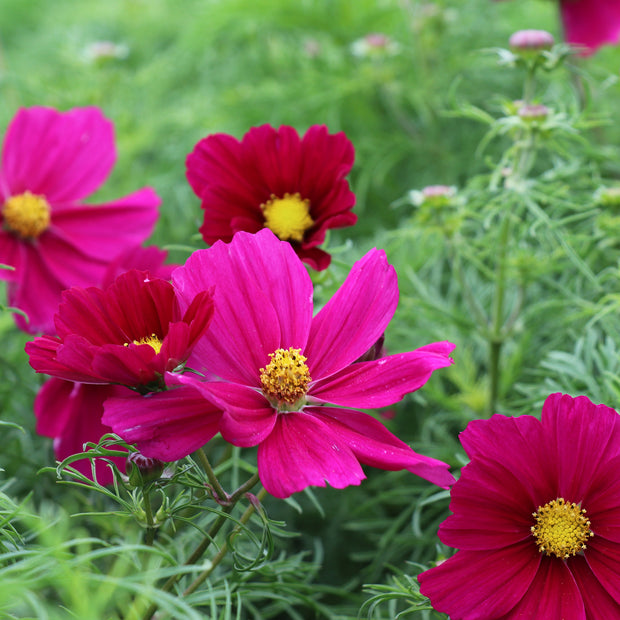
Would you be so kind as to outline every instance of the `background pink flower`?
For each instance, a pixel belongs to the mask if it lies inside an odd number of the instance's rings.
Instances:
[[[324,242],[327,229],[352,226],[358,218],[351,211],[356,199],[345,178],[353,166],[354,147],[342,132],[330,135],[326,126],[312,125],[301,139],[294,128],[286,126],[275,129],[267,124],[250,129],[240,142],[228,134],[213,134],[199,141],[187,158],[187,180],[201,201],[205,219],[200,229],[206,243],[212,245],[216,240],[230,241],[236,231],[256,232],[265,227],[270,228],[280,239],[290,242],[301,259],[316,270],[328,268],[331,256],[317,247]]]
[[[620,417],[613,409],[591,403],[587,398],[553,394],[545,402],[540,421],[531,416],[511,417],[495,415],[488,420],[472,421],[461,435],[462,444],[471,460],[452,489],[451,514],[440,527],[439,536],[443,543],[459,549],[453,557],[420,575],[421,592],[429,597],[436,610],[449,614],[453,620],[515,620],[523,618],[562,618],[566,620],[603,620],[620,617]]]
[[[61,291],[71,286],[99,285],[110,262],[123,251],[140,244],[149,236],[157,219],[160,200],[152,189],[146,187],[120,199],[95,206],[87,206],[81,201],[101,186],[113,167],[116,157],[112,124],[94,107],[76,108],[64,113],[43,106],[20,110],[9,125],[3,143],[0,176],[0,262],[15,267],[14,271],[0,270],[0,277],[8,280],[8,303],[28,313],[29,321],[16,314],[17,325],[25,331],[54,333],[53,316],[59,304]]]
[[[616,0],[560,0],[560,7],[566,42],[584,48],[583,55],[589,55],[593,53],[601,46],[607,44],[617,44],[620,40],[620,2]]]
[[[173,281],[185,303],[205,289],[214,289],[215,310],[212,324],[195,349],[187,365],[204,372],[207,380],[189,372],[174,379],[199,393],[223,412],[218,426],[225,440],[240,447],[258,446],[258,470],[265,488],[276,497],[286,497],[311,485],[340,488],[359,483],[365,477],[360,463],[389,470],[405,469],[446,488],[454,481],[445,463],[415,453],[373,417],[354,409],[389,406],[423,385],[436,369],[450,365],[452,344],[441,341],[413,351],[361,362],[356,361],[378,343],[396,308],[398,297],[397,277],[382,251],[373,250],[355,264],[346,280],[329,302],[313,318],[312,283],[306,270],[288,243],[281,242],[267,229],[256,234],[238,233],[230,244],[216,243],[211,249],[195,251],[185,264],[173,273]],[[150,412],[138,412],[136,406],[115,398],[107,401],[103,420],[127,441],[136,441],[142,454],[165,460],[173,452],[179,458],[190,452],[185,436],[173,432],[183,424],[199,424],[208,409],[203,403],[192,414],[187,407],[178,415],[175,409],[174,391],[152,395],[144,404]],[[146,445],[156,440],[166,442],[166,453]]]

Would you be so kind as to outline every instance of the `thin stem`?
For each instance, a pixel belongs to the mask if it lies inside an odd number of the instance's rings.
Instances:
[[[184,592],[182,596],[187,596],[196,590],[211,574],[226,555],[229,549],[228,541],[226,541],[211,561],[210,567],[201,573]],[[237,525],[231,533],[231,537],[240,531],[241,527],[247,523],[256,510],[255,504],[251,503],[243,514],[239,520],[239,525]],[[257,500],[262,501],[267,493],[263,487],[257,495]]]
[[[152,510],[151,499],[150,494],[150,490],[147,485],[143,490],[143,502],[147,525],[145,537],[145,544],[151,546],[153,543],[155,536],[156,529],[154,526],[154,520]]]
[[[196,453],[201,464],[208,478],[213,490],[216,494],[218,499],[222,501],[226,500],[228,496],[224,490],[216,476],[214,471],[202,447]]]
[[[228,516],[240,499],[258,483],[259,479],[258,473],[254,473],[248,480],[229,496],[225,492],[222,496],[227,498],[227,504],[222,508],[222,512],[211,526],[205,537],[187,560],[184,565],[187,566],[195,564],[201,557],[210,545],[224,524],[228,520]],[[168,580],[162,586],[161,591],[166,592],[170,591],[182,575],[176,574],[170,576]],[[157,604],[153,602],[142,617],[143,620],[150,620],[157,609]]]

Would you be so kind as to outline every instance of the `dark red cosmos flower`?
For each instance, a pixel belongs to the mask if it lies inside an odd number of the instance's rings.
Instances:
[[[282,240],[290,242],[301,259],[317,271],[328,267],[331,259],[329,254],[317,247],[324,242],[327,229],[354,225],[358,217],[350,211],[355,203],[355,197],[345,178],[352,168],[354,157],[353,145],[342,132],[331,135],[325,125],[312,125],[301,139],[293,127],[283,126],[276,130],[268,124],[250,129],[240,142],[228,134],[212,134],[198,142],[186,160],[188,182],[202,202],[204,221],[200,231],[206,243],[211,245],[218,240],[229,242],[237,231],[255,232],[268,227]]]
[[[42,336],[27,344],[26,351],[30,356],[30,364],[36,371],[67,380],[94,384],[117,383],[146,392],[163,388],[163,375],[186,361],[194,345],[207,329],[213,314],[212,292],[204,291],[197,295],[184,313],[180,312],[176,290],[167,280],[149,277],[148,272],[132,270],[117,278],[107,289],[74,287],[65,291],[55,319],[57,336]]]

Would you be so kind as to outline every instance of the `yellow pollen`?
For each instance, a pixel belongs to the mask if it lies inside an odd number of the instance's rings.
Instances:
[[[591,523],[586,516],[586,510],[581,508],[578,504],[566,502],[562,497],[547,503],[532,514],[537,524],[531,527],[531,532],[535,540],[539,551],[547,555],[554,555],[558,558],[566,559],[586,549],[586,542],[593,534],[590,528]]]
[[[45,197],[27,191],[21,194],[9,197],[5,202],[2,208],[2,214],[6,228],[24,239],[34,239],[41,235],[49,226],[51,218],[50,215],[50,207]]]
[[[162,346],[162,342],[154,332],[151,336],[142,338],[138,340],[133,340],[133,344],[140,345],[146,344],[150,346],[155,352],[157,355],[160,351]],[[130,343],[125,343],[124,347],[125,346],[129,346]]]
[[[311,379],[306,362],[307,358],[301,354],[301,349],[290,348],[287,350],[279,348],[273,353],[269,354],[271,361],[266,367],[260,369],[260,378],[263,392],[274,407],[281,411],[297,411],[305,404],[305,397],[309,383]]]
[[[283,199],[272,194],[268,201],[260,205],[265,219],[265,226],[273,231],[281,240],[302,242],[306,231],[315,223],[309,214],[310,208],[310,202],[306,199],[302,199],[299,193],[291,194],[285,193]]]

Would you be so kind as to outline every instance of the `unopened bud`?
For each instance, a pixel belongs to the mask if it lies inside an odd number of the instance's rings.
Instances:
[[[509,45],[513,50],[526,51],[538,51],[551,49],[555,42],[552,34],[543,30],[528,29],[524,30],[520,30],[512,34],[509,40]]]
[[[138,452],[132,452],[127,459],[126,471],[130,484],[136,487],[140,487],[147,483],[159,479],[165,467],[165,463],[157,459],[147,457]]]
[[[518,110],[518,116],[527,122],[545,120],[548,116],[550,112],[549,108],[542,104],[527,104],[521,106]]]

